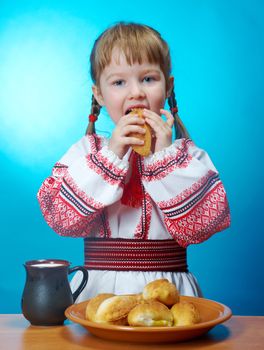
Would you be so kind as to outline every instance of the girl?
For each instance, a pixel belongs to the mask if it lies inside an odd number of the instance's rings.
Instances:
[[[230,223],[229,209],[224,188],[217,171],[206,152],[200,149],[188,138],[188,134],[177,113],[177,107],[174,95],[169,48],[158,32],[148,26],[121,22],[103,32],[95,42],[90,58],[93,84],[92,106],[87,133],[80,141],[73,145],[54,167],[52,175],[44,181],[38,193],[38,197],[44,217],[49,225],[61,236],[84,237],[84,265],[89,271],[89,282],[77,300],[81,301],[102,293],[128,294],[141,292],[146,283],[159,278],[166,278],[175,284],[182,295],[201,296],[201,291],[195,278],[188,270],[186,258],[186,249],[189,244],[201,243],[215,233],[228,227]],[[144,133],[144,120],[130,113],[132,108],[143,108],[145,121],[151,128],[153,137],[152,142],[152,153],[146,157],[142,157],[132,151],[131,146],[140,145],[145,142],[135,137],[131,137],[131,133]],[[94,124],[99,114],[101,106],[105,107],[116,126],[109,140],[96,134]],[[82,275],[77,273],[71,282],[73,291],[78,287]],[[174,124],[176,129],[176,140],[172,143],[172,128]],[[167,97],[171,111],[163,109]]]

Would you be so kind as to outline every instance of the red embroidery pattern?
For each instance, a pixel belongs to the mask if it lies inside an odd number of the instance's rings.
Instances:
[[[204,187],[205,187],[206,183],[208,183],[209,179],[217,175],[216,174],[216,173],[211,170],[204,176],[205,177],[200,178],[197,182],[192,184],[192,186],[188,188],[183,191],[178,195],[176,197],[172,198],[168,201],[163,201],[157,202],[157,205],[163,210],[174,208],[178,206],[179,204],[181,205],[188,200],[188,201]]]
[[[86,157],[88,167],[93,170],[99,175],[106,181],[112,185],[120,185],[120,184],[124,185],[124,178],[126,174],[127,170],[125,169],[121,169],[117,167],[99,152],[95,155],[91,154]]]
[[[107,217],[103,216],[105,215],[105,209],[104,211],[99,214],[101,215],[97,215],[92,222],[89,223],[89,229],[87,228],[88,234],[89,232],[89,237],[104,238],[110,238],[111,236],[111,231],[109,227],[109,223]]]
[[[76,237],[84,237],[88,235],[90,227],[88,224],[90,223],[99,215],[98,210],[102,208],[102,204],[89,197],[76,186],[69,174],[66,174],[64,178],[67,182],[63,181],[62,177],[56,180],[52,177],[47,178],[43,183],[38,193],[38,198],[43,215],[48,225],[54,229],[60,235]],[[74,192],[73,200],[71,201],[63,194],[67,189],[69,184],[71,188],[71,194]],[[89,216],[84,215],[80,208],[80,206],[84,208],[89,212]]]
[[[70,173],[66,173],[64,177],[64,182],[67,186],[66,189],[71,189],[74,194],[76,201],[82,202],[80,204],[86,205],[94,210],[98,210],[103,208],[104,205],[101,203],[96,201],[91,197],[87,196],[87,194],[78,187],[75,183],[73,179],[69,174]]]
[[[95,134],[91,135],[86,135],[87,139],[88,138],[90,145],[91,149],[91,153],[94,154],[98,152],[102,147],[102,138],[99,136]]]
[[[52,176],[57,177],[63,177],[65,174],[68,168],[69,167],[61,163],[57,162],[54,166],[52,170]]]
[[[147,182],[159,180],[165,177],[176,169],[179,168],[186,168],[192,159],[192,156],[188,152],[189,147],[194,144],[190,139],[183,139],[181,145],[177,150],[175,155],[170,154],[166,156],[162,159],[154,161],[153,163],[145,166],[142,161],[142,179]]]
[[[226,228],[230,225],[230,216],[229,209],[223,185],[220,183],[210,191],[200,202],[184,215],[175,219],[170,219],[165,215],[165,223],[169,232],[172,236],[181,246],[185,247],[191,244],[195,244],[200,243],[208,238],[215,233]]]
[[[152,208],[151,198],[147,192],[145,192],[145,195],[142,201],[142,211],[140,221],[137,226],[135,231],[134,238],[137,239],[142,239],[147,240],[148,238],[150,224],[151,220],[151,216]]]
[[[102,228],[102,233],[100,230],[99,235],[97,233],[97,237],[111,238],[112,234],[111,233],[110,225],[109,223],[107,210],[104,210],[100,216],[101,216]]]
[[[38,193],[38,197],[43,215],[49,226],[53,228],[58,234],[67,236],[78,237],[85,237],[93,233],[100,237],[111,237],[111,232],[106,212],[102,210],[104,205],[90,197],[78,187],[68,172],[68,167],[58,162],[53,169],[53,175],[44,181]],[[100,148],[102,143],[100,138],[96,136],[88,136],[92,151],[95,152]]]
[[[44,217],[49,226],[54,229],[57,233],[64,236],[83,237],[87,236],[88,232],[87,230],[89,221],[92,221],[95,216],[96,218],[97,212],[87,218],[87,220],[83,220],[83,218],[78,212],[78,211],[67,203],[58,195],[59,191],[59,186],[51,190],[49,189],[46,193],[45,185],[45,181],[38,194],[38,197],[42,211]]]
[[[105,140],[101,137],[95,134],[91,135],[87,135],[90,143],[91,151],[92,155],[87,155],[87,163],[90,169],[94,170],[97,174],[103,177],[106,181],[112,185],[119,184],[121,181],[124,185],[124,177],[126,176],[127,170],[119,168],[109,161],[107,157],[103,156],[100,151],[102,148]]]
[[[45,193],[48,192],[50,193],[51,197],[56,196],[58,192],[60,189],[62,181],[62,178],[58,180],[57,180],[53,177],[48,177],[43,183],[37,195],[39,199],[42,198]]]
[[[53,204],[52,215],[46,219],[48,223],[50,219],[53,220],[53,224],[51,220],[51,227],[58,233],[63,236],[67,236],[68,235],[72,237],[85,237],[89,234],[88,227],[88,223],[92,221],[95,215],[97,217],[97,212],[91,215],[87,221],[83,219],[77,211],[73,207],[71,208],[61,197],[57,197]]]

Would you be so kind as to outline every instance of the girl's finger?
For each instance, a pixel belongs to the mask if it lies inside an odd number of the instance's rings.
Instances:
[[[145,134],[146,132],[145,128],[141,127],[142,126],[132,125],[128,125],[123,128],[123,135],[129,135],[131,133],[136,133]]]
[[[146,110],[146,114],[144,111],[144,116],[146,121],[155,131],[156,132],[164,127],[165,123],[160,116],[153,112],[148,110]]]
[[[137,124],[142,125],[144,124],[144,120],[141,118],[137,116],[133,115],[134,116],[128,115],[125,116],[120,119],[122,125],[128,125]]]
[[[142,145],[144,144],[144,140],[142,140],[138,138],[134,137],[123,137],[122,139],[122,143],[126,145]]]
[[[162,130],[164,129],[164,124],[159,123],[158,124],[156,120],[151,119],[148,117],[145,118],[145,119],[148,125],[149,124],[150,126],[153,130],[155,134],[157,134]]]
[[[160,116],[154,112],[153,112],[150,110],[144,109],[143,113],[144,117],[147,117],[151,119],[156,121],[157,122],[161,122],[162,120]]]
[[[169,126],[171,128],[173,126],[174,122],[174,118],[170,112],[164,109],[160,109],[161,114],[165,116],[167,120],[166,122]]]

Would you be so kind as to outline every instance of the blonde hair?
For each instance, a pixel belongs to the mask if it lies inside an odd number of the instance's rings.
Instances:
[[[95,85],[100,86],[100,77],[103,71],[111,62],[113,49],[118,48],[124,54],[129,65],[136,63],[140,64],[146,61],[152,64],[158,64],[164,75],[166,83],[166,89],[169,90],[169,80],[171,73],[171,60],[169,48],[166,42],[161,36],[159,32],[152,28],[146,25],[134,23],[120,22],[105,30],[95,41],[90,57],[90,69],[91,77]],[[171,95],[168,101],[174,118],[174,122],[176,133],[176,138],[189,137],[189,135],[178,115],[177,103],[172,88]],[[100,106],[93,97],[92,102],[91,114],[97,117],[100,111]],[[94,122],[90,121],[86,133],[91,134],[95,133]]]
[[[165,77],[168,86],[168,83],[171,71],[171,61],[169,47],[158,32],[149,26],[133,23],[127,23],[121,22],[109,28],[101,34],[95,42],[90,56],[91,70],[91,75],[93,82],[97,85],[99,85],[100,76],[105,67],[110,64],[113,50],[114,48],[118,48],[125,56],[127,61],[130,65],[136,62],[140,64],[145,61],[155,64],[159,64],[162,71]]]

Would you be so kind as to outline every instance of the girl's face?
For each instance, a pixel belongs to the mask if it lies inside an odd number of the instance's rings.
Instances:
[[[96,99],[101,106],[105,106],[110,116],[115,123],[132,108],[140,107],[149,109],[160,115],[160,109],[164,107],[165,101],[169,95],[169,91],[166,90],[166,84],[164,75],[159,65],[157,64],[151,64],[147,62],[143,62],[142,64],[136,63],[129,65],[124,54],[117,49],[114,49],[112,55],[112,59],[109,65],[105,67],[100,77],[99,86],[93,86],[93,92]],[[169,83],[171,89],[173,82],[173,78],[171,76]]]

